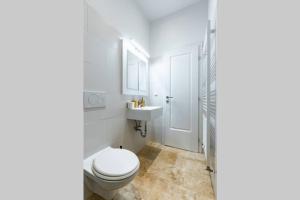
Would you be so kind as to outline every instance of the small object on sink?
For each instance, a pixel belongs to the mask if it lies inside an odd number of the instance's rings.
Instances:
[[[145,105],[145,100],[142,96],[141,105],[141,107],[144,107]]]
[[[132,102],[127,102],[127,108],[130,109],[134,109],[135,107],[135,102],[131,101]]]
[[[135,97],[133,100],[134,104],[134,108],[137,108],[138,106],[138,101]]]
[[[141,98],[138,102],[138,107],[140,107],[140,108],[145,106],[145,101],[143,97],[142,96],[142,100]]]

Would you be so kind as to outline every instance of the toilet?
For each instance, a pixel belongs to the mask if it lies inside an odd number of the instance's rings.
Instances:
[[[93,192],[101,196],[107,200],[111,200],[116,193],[118,189],[126,185],[131,182],[136,175],[139,169],[140,163],[138,157],[134,153],[129,150],[109,147],[107,147],[92,155],[84,160],[84,181],[87,187]]]

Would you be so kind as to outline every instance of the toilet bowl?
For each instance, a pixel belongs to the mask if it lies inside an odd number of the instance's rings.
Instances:
[[[128,150],[108,147],[92,155],[84,160],[84,181],[87,187],[93,192],[101,196],[105,199],[109,200],[113,198],[116,193],[118,189],[128,184],[136,175],[139,169],[140,163],[138,157],[132,152]]]

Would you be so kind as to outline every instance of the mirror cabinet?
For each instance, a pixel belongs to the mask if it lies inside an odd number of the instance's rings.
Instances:
[[[131,40],[126,39],[122,39],[122,58],[123,74],[123,78],[122,85],[123,91],[122,91],[124,95],[131,95],[146,96],[148,95],[149,79],[148,57],[136,46],[134,44]]]

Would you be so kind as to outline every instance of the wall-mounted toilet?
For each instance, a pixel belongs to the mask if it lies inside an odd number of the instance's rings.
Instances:
[[[93,192],[101,196],[105,199],[110,200],[114,197],[118,189],[124,186],[130,182],[136,175],[139,169],[140,163],[138,157],[132,152],[128,150],[108,147],[92,155],[84,160],[84,180],[87,187]]]

